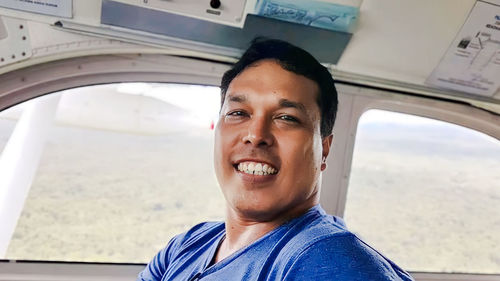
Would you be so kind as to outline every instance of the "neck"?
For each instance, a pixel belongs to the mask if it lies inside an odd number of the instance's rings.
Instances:
[[[225,223],[226,227],[226,238],[221,244],[218,250],[214,261],[217,262],[225,258],[235,252],[249,245],[271,231],[277,228],[286,222],[292,219],[300,216],[307,212],[312,207],[319,203],[315,200],[300,205],[271,217],[263,219],[258,217],[245,215],[245,214],[227,206]]]

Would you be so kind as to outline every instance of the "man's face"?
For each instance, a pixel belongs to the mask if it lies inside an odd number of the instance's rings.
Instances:
[[[305,77],[283,69],[280,65],[273,61],[264,60],[246,68],[232,81],[227,91],[216,129],[215,144],[215,166],[216,174],[230,210],[244,216],[264,221],[292,212],[297,209],[310,207],[318,203],[319,195],[319,177],[321,169],[322,158],[327,156],[332,137],[322,139],[320,133],[320,111],[316,101],[319,89],[315,82]]]

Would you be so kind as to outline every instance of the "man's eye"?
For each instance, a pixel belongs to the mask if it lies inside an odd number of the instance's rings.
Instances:
[[[288,115],[282,115],[278,117],[281,120],[287,121],[288,122],[299,123],[299,120],[296,118],[292,116]]]
[[[243,111],[236,110],[238,111],[232,111],[226,114],[226,116],[235,117],[240,117],[248,115]]]

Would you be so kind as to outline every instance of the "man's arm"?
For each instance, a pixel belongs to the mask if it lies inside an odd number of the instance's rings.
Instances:
[[[168,265],[167,251],[166,248],[160,251],[147,265],[145,269],[139,273],[136,281],[161,281],[164,273]]]
[[[411,276],[392,262],[381,255],[359,239],[353,234],[348,233],[338,236],[331,236],[327,238],[320,239],[309,246],[305,249],[292,261],[293,263],[282,280],[289,281],[307,281],[346,280],[353,281],[357,280],[361,281],[374,280],[372,281],[400,280],[409,281],[413,280]]]
[[[178,242],[180,235],[178,235],[170,240],[167,246],[155,255],[153,259],[148,263],[144,270],[140,272],[136,280],[137,281],[161,281],[163,276],[165,273],[171,259],[171,254],[178,246]]]

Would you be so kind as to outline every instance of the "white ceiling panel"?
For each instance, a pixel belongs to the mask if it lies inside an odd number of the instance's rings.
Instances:
[[[394,0],[364,0],[360,8],[360,15],[358,27],[337,66],[339,70],[364,75],[416,84],[422,84],[439,62],[464,22],[475,2],[474,0],[428,0],[408,1]]]

